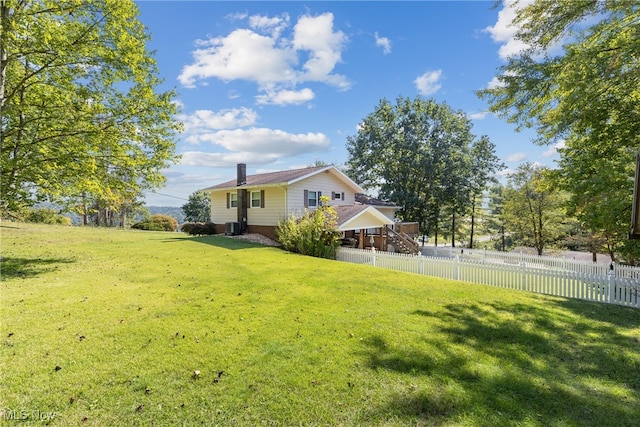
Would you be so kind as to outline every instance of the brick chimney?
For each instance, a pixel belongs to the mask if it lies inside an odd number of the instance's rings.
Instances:
[[[237,220],[240,224],[240,231],[242,234],[246,233],[248,226],[247,220],[248,212],[248,197],[246,189],[237,189]],[[246,164],[240,162],[237,166],[237,186],[241,186],[246,185],[247,178],[246,177]]]

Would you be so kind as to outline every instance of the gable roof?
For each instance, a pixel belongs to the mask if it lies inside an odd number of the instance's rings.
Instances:
[[[332,173],[346,184],[351,187],[357,192],[364,192],[362,188],[334,166],[317,166],[311,167],[281,171],[258,174],[251,175],[247,175],[245,185],[237,186],[237,179],[233,179],[201,190],[206,192],[220,190],[224,190],[241,188],[262,187],[280,185],[290,185],[294,183],[323,172]]]
[[[338,229],[342,231],[366,228],[380,227],[381,226],[394,223],[394,221],[390,219],[373,206],[369,205],[355,204],[357,205],[345,206],[333,206],[338,215],[337,221]]]

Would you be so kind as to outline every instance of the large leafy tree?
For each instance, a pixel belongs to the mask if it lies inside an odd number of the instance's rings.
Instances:
[[[524,163],[518,167],[517,171],[509,176],[508,185],[504,188],[501,212],[514,243],[536,248],[539,256],[543,254],[544,249],[554,245],[559,245],[568,232],[567,225],[567,218],[564,206],[567,194],[554,188],[548,175],[550,169],[536,167],[530,163]]]
[[[564,141],[566,148],[560,151],[561,184],[572,194],[569,203],[593,236],[605,236],[609,250],[618,247],[632,253],[635,249],[626,240],[631,212],[634,156],[640,145],[640,4],[636,1],[570,1],[537,0],[530,4],[518,7],[513,24],[519,29],[516,35],[528,48],[510,58],[499,71],[499,84],[492,88],[480,91],[479,95],[489,101],[491,110],[521,127],[534,127],[538,133],[537,143],[544,144]]]
[[[160,186],[165,180],[160,171],[175,159],[174,133],[180,128],[174,118],[176,111],[171,91],[158,91],[160,82],[154,57],[145,47],[149,36],[137,17],[137,6],[130,0],[0,0],[1,31],[0,36],[0,153],[2,208],[6,211],[45,198],[56,200],[72,198],[76,204],[92,204],[98,199],[111,206],[132,202],[142,189]]]
[[[347,174],[365,188],[377,190],[380,196],[401,206],[398,215],[406,221],[417,221],[424,232],[437,234],[447,214],[452,218],[451,231],[455,233],[456,227],[453,219],[458,215],[466,213],[470,205],[470,195],[481,187],[481,183],[472,183],[470,179],[473,146],[476,140],[471,131],[471,123],[463,112],[453,110],[445,103],[440,104],[431,99],[399,97],[394,105],[385,99],[362,121],[357,135],[346,138],[348,154]],[[491,151],[491,145],[484,144],[487,150]]]

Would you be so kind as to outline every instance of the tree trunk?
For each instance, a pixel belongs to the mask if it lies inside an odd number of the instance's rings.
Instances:
[[[452,247],[455,247],[455,213],[456,212],[452,213],[451,228],[451,243]]]
[[[5,92],[6,72],[6,68],[8,64],[8,55],[5,46],[6,44],[4,40],[10,32],[9,18],[11,9],[4,0],[0,4],[0,17],[2,24],[0,46],[0,123],[4,123]],[[0,126],[0,152],[2,152],[4,141],[4,126]]]
[[[437,248],[438,242],[438,221],[436,218],[435,226],[434,231],[435,229],[434,236],[434,243]]]
[[[474,232],[475,218],[475,208],[476,202],[475,197],[473,197],[472,202],[471,224],[470,236],[469,247],[471,250],[473,247]]]

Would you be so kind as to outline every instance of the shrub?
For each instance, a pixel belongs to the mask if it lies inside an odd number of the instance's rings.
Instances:
[[[52,209],[46,208],[39,208],[37,209],[29,209],[24,213],[26,222],[35,223],[51,224],[70,225],[72,224],[71,219],[62,215],[58,213]]]
[[[186,233],[190,235],[209,235],[216,234],[215,224],[210,222],[207,223],[197,222],[195,223],[186,223],[181,226],[181,231]]]
[[[175,231],[178,227],[178,223],[176,219],[170,216],[161,214],[156,214],[142,221],[133,224],[131,228],[136,229],[150,231]]]
[[[334,208],[328,205],[328,197],[322,195],[321,200],[321,205],[314,211],[306,211],[302,217],[298,218],[293,215],[287,219],[281,221],[276,228],[279,243],[282,245],[283,249],[301,254],[323,258],[335,259],[336,251],[340,244],[340,238],[339,234],[336,230],[337,220],[337,214]]]

